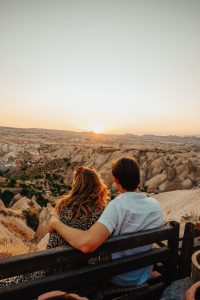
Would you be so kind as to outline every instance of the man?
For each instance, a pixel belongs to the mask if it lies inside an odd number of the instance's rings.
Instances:
[[[96,250],[110,235],[114,236],[119,235],[126,234],[149,229],[153,229],[161,226],[163,222],[162,212],[159,204],[156,199],[149,198],[148,199],[144,193],[140,193],[138,188],[140,181],[140,172],[138,164],[134,159],[128,158],[122,158],[112,163],[112,173],[120,195],[109,203],[96,223],[89,229],[85,231],[69,227],[61,222],[57,216],[53,215],[50,221],[50,231],[56,230],[66,241],[74,247],[85,253],[92,252]],[[112,283],[121,286],[129,286],[142,284],[150,278],[151,274],[151,267],[146,267],[141,269],[119,275],[112,278]],[[137,253],[147,251],[152,247],[149,245],[112,254],[112,259]]]

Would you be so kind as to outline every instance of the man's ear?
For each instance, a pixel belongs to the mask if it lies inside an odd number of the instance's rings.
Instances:
[[[119,182],[117,178],[115,176],[114,178],[114,182],[117,184],[119,184]]]

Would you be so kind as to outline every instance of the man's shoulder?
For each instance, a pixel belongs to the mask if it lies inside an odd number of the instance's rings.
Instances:
[[[123,194],[120,194],[116,196],[107,204],[110,205],[114,205],[119,202],[120,202],[123,197]]]
[[[148,202],[150,206],[159,209],[157,210],[161,210],[161,208],[160,204],[158,200],[152,197],[147,197],[147,204]]]
[[[151,197],[147,197],[146,195],[146,197],[148,200],[149,201],[154,204],[157,205],[159,204],[159,201],[155,198]]]
[[[126,207],[127,205],[125,204],[129,204],[127,208],[129,209],[132,207],[145,207],[145,211],[146,209],[153,210],[161,210],[161,208],[160,204],[158,200],[152,197],[147,197],[146,193],[135,193],[133,199],[132,197],[129,193],[128,197],[126,193],[116,196],[113,200],[112,200],[108,203],[107,207],[110,209],[114,208],[119,209],[122,207],[120,206]]]
[[[121,201],[121,194],[117,196],[111,200],[109,202],[106,206],[104,210],[101,215],[102,216],[103,216],[109,213],[110,214],[114,214],[120,209],[121,203],[120,205]]]

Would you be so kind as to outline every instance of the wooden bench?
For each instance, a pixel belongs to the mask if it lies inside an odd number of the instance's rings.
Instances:
[[[103,253],[108,254],[132,248],[150,244],[154,244],[153,249],[147,252],[133,255],[115,260],[107,261],[92,265],[86,264],[77,269],[67,271],[63,271],[57,274],[49,275],[44,278],[36,279],[0,289],[0,300],[13,299],[27,300],[36,298],[40,294],[52,290],[67,290],[74,287],[85,286],[85,287],[97,284],[101,286],[105,286],[111,276],[150,265],[155,265],[158,271],[157,276],[141,287],[133,287],[129,289],[116,289],[109,292],[109,288],[105,288],[95,299],[111,299],[117,296],[120,296],[125,299],[149,299],[158,299],[162,291],[171,281],[175,280],[177,276],[179,233],[179,224],[176,222],[171,222],[170,224],[157,229],[140,232],[128,235],[124,235],[110,238],[92,254],[84,254],[77,250],[69,246],[18,256],[0,260],[0,278],[2,279],[43,269],[45,266],[49,267],[57,264],[61,265],[68,262],[78,262],[82,263],[92,257],[98,257]]]

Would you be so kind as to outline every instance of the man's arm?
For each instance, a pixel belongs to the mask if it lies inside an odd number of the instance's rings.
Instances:
[[[64,224],[59,220],[58,216],[54,213],[50,220],[49,230],[51,231],[55,230],[56,231],[72,246],[77,249],[78,249],[84,253],[92,252],[96,250],[110,235],[110,233],[106,226],[97,221],[94,225],[87,230],[82,230],[70,227],[70,226]]]

